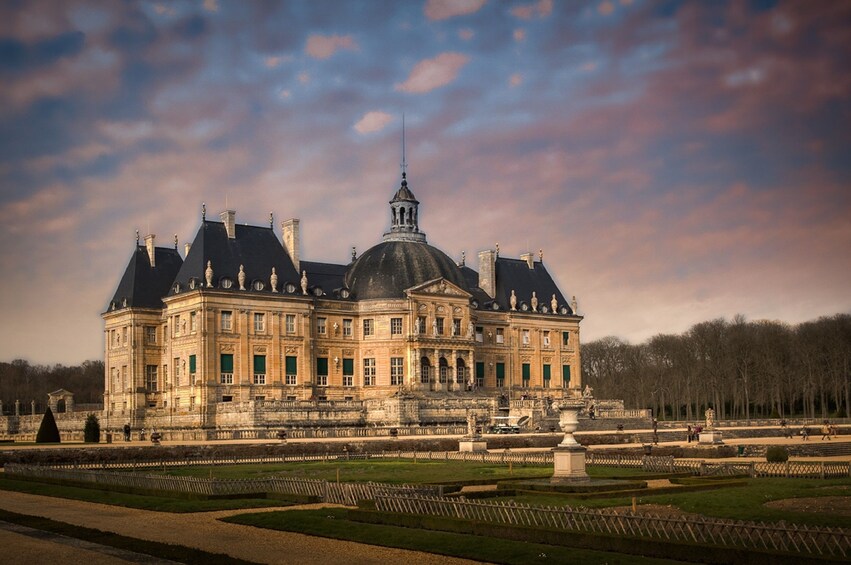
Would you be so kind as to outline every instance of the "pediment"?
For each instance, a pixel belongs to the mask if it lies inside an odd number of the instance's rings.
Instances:
[[[473,295],[444,278],[440,278],[422,283],[406,290],[409,295],[420,294],[451,296],[469,298]]]

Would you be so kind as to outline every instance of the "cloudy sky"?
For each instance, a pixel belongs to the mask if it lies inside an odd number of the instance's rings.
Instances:
[[[352,245],[363,251],[378,242],[389,223],[388,201],[400,183],[402,113],[406,119],[408,176],[420,204],[420,225],[433,244],[458,260],[499,243],[502,257],[538,250],[564,292],[579,300],[584,341],[614,334],[636,343],[658,333],[682,332],[698,321],[742,313],[749,319],[777,319],[794,323],[851,309],[851,2],[502,1],[488,0],[239,2],[201,0],[181,2],[3,2],[0,6],[0,303],[0,360],[73,363],[103,357],[101,315],[135,246],[135,231],[156,234],[161,247],[193,239],[205,201],[210,218],[228,206],[237,210],[237,221],[259,225],[294,217],[301,218],[303,259],[347,263]]]

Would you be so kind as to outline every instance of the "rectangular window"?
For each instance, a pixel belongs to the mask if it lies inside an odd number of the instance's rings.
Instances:
[[[390,357],[390,364],[391,386],[402,386],[404,379],[404,358],[400,357]]]
[[[531,376],[530,371],[530,364],[526,363],[522,363],[522,386],[529,387],[530,383]]]
[[[285,385],[297,385],[297,357],[293,356],[285,356]]]
[[[497,387],[503,387],[505,380],[505,367],[504,363],[496,363],[496,377]]]
[[[145,326],[145,344],[157,344],[157,335],[156,326]]]
[[[402,318],[391,318],[391,335],[402,335]]]
[[[320,335],[325,335],[327,331],[327,319],[324,317],[317,317],[317,333]]]
[[[189,356],[189,370],[190,376],[194,376],[196,373],[196,354],[195,356],[194,354]]]
[[[551,366],[548,364],[543,364],[543,375],[544,387],[549,388],[551,379]]]
[[[317,381],[317,385],[322,386],[327,386],[328,374],[328,357],[318,357],[316,359]]]
[[[221,311],[221,331],[231,331],[233,327],[233,320],[231,311]]]
[[[364,382],[363,381],[364,386],[371,386],[375,385],[376,371],[376,360],[373,358],[367,358],[363,360]]]
[[[254,313],[254,329],[255,333],[265,333],[265,313]]]
[[[123,335],[122,342],[125,346],[126,345],[128,341],[128,329],[129,328],[125,327],[122,330],[122,337]]]
[[[180,377],[180,358],[173,358],[173,380],[175,386],[181,386]]]
[[[530,331],[531,330],[526,329],[522,330],[522,341],[523,345],[529,345],[530,343]]]
[[[460,336],[461,334],[461,319],[453,319],[453,324],[452,335],[456,336]]]
[[[196,312],[191,312],[190,315],[190,332],[194,334],[197,330],[197,316]]]
[[[353,333],[353,327],[351,319],[343,319],[343,329],[342,333],[343,337],[352,337]]]
[[[291,314],[287,314],[285,318],[285,332],[288,334],[295,334],[295,315]]]
[[[496,343],[501,344],[505,343],[504,342],[504,329],[502,328],[497,328],[496,331]]]
[[[343,361],[343,386],[350,387],[354,385],[353,381],[354,373],[354,359],[344,358]]]
[[[563,387],[565,388],[569,388],[570,378],[571,378],[570,371],[570,365],[563,365]]]
[[[481,326],[476,326],[475,329],[475,338],[476,342],[482,343],[483,341],[483,327]]]
[[[145,384],[147,392],[156,392],[158,383],[158,365],[146,365],[145,374]]]
[[[566,331],[562,331],[562,345],[564,346],[568,346],[569,342],[570,332]]]
[[[195,397],[193,396],[192,395],[189,399],[189,410],[191,411],[195,409]]]
[[[254,355],[253,360],[253,384],[258,385],[266,385],[266,355]]]
[[[116,334],[117,336],[116,330],[111,330],[110,333],[109,341],[109,345],[110,349],[114,347],[116,344]]]
[[[439,317],[435,319],[436,323],[436,335],[444,335],[444,318],[440,317]]]
[[[220,384],[233,384],[233,368],[234,354],[220,354]]]
[[[550,347],[550,332],[548,331],[544,331],[543,334],[543,347]]]
[[[374,323],[373,319],[363,319],[363,336],[366,337],[374,335]]]
[[[128,378],[128,374],[127,365],[123,365],[121,369],[121,387],[123,391],[129,388]]]
[[[485,371],[485,362],[476,362],[476,387],[484,387]]]
[[[180,335],[180,315],[175,315],[173,318],[173,326],[172,331],[173,337],[181,336]]]
[[[417,319],[418,333],[421,334],[425,334],[426,332],[426,317],[420,315]]]

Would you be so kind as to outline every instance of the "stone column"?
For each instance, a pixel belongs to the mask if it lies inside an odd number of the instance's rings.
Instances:
[[[21,401],[17,400],[15,402],[15,416],[20,416],[20,402]]]
[[[36,403],[33,399],[31,402],[31,414],[34,415],[36,414],[35,409]]]

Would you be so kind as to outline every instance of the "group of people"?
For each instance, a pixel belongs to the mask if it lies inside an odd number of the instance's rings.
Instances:
[[[822,434],[821,440],[830,440],[838,435],[838,429],[835,424],[831,424],[828,420],[824,420],[820,430]],[[785,419],[780,421],[781,429],[784,433],[784,437],[791,439],[793,437]],[[809,441],[810,429],[805,425],[800,428],[799,434],[803,441]]]
[[[703,429],[702,426],[696,424],[693,427],[690,423],[687,427],[687,442],[690,443],[693,441],[698,441],[699,435]]]

